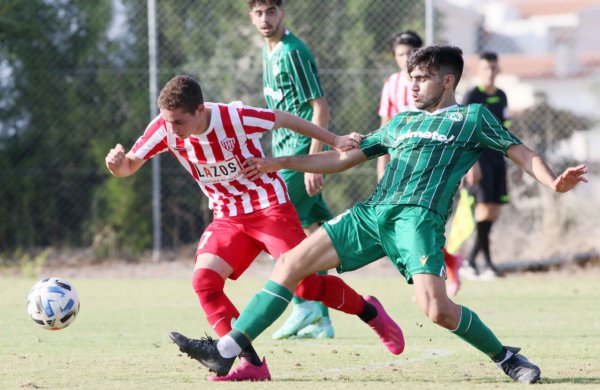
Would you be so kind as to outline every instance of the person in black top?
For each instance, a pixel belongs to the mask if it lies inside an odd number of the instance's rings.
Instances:
[[[492,262],[490,248],[489,237],[492,226],[499,216],[501,206],[509,201],[507,185],[505,157],[500,153],[485,147],[477,163],[481,173],[481,179],[471,190],[476,200],[475,212],[476,232],[476,239],[472,248],[468,254],[463,270],[466,276],[479,276],[483,278],[493,278],[502,275]],[[506,93],[495,86],[495,79],[499,72],[498,55],[493,52],[485,52],[480,54],[478,67],[479,85],[469,90],[465,96],[463,104],[478,103],[484,104],[503,124],[507,128],[511,127],[508,115],[508,105]],[[475,260],[479,252],[482,252],[486,263],[486,268],[480,271],[477,267]]]

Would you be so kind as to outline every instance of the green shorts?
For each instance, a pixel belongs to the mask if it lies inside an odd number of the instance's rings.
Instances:
[[[286,170],[282,170],[280,173],[286,184],[291,201],[295,207],[301,221],[302,227],[306,227],[316,223],[322,223],[334,217],[327,207],[321,193],[315,196],[309,196],[306,190],[304,179],[304,172]]]
[[[412,283],[412,276],[416,274],[434,274],[446,278],[446,273],[442,249],[445,242],[444,230],[445,226],[443,218],[435,212],[424,207],[409,205],[367,205],[359,203],[323,225],[333,243],[340,260],[340,265],[337,269],[339,273],[358,269],[383,257],[387,256],[409,283]]]

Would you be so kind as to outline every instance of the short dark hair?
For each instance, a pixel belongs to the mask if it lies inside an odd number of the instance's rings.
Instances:
[[[283,0],[247,0],[247,4],[250,9],[254,8],[257,4],[260,4],[270,6],[282,7],[283,3]]]
[[[456,88],[461,78],[464,66],[464,62],[461,49],[455,46],[445,45],[434,45],[418,49],[412,53],[408,59],[407,67],[410,74],[414,68],[424,68],[443,72],[453,74],[455,78],[454,88]]]
[[[204,103],[202,91],[199,83],[190,76],[181,75],[173,78],[165,84],[158,97],[158,107],[162,109],[173,110],[181,108],[188,113],[193,114],[198,107],[200,105]]]
[[[393,35],[390,40],[390,44],[392,52],[395,50],[396,46],[401,45],[408,45],[414,48],[420,48],[423,44],[421,37],[415,32],[411,30],[407,30],[402,32],[399,32]]]
[[[496,52],[486,51],[479,54],[479,58],[482,60],[485,60],[489,62],[497,62],[498,60],[498,55]]]

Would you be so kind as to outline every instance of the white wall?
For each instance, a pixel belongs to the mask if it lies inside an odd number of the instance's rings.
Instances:
[[[479,30],[479,26],[483,25],[484,16],[470,8],[457,6],[445,1],[436,1],[435,4],[436,9],[444,14],[442,26],[436,26],[436,36],[441,37],[446,42],[450,44],[455,45],[461,48],[465,54],[471,54],[477,52],[477,39]]]
[[[580,52],[591,51],[596,51],[600,50],[600,6],[589,8],[579,14],[579,26],[575,36],[576,42],[576,51]]]

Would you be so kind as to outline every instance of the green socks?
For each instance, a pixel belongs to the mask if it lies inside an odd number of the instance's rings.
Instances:
[[[476,313],[473,312],[465,306],[461,306],[461,318],[457,328],[452,332],[473,346],[493,359],[503,352],[503,346],[494,334],[479,318]]]
[[[305,300],[295,295],[294,295],[292,300],[293,304],[299,304],[305,302]]]
[[[255,295],[247,305],[236,321],[233,327],[233,331],[237,331],[251,341],[253,340],[271,325],[285,310],[292,299],[293,294],[286,288],[269,279],[260,292]],[[238,337],[233,337],[237,340]]]

